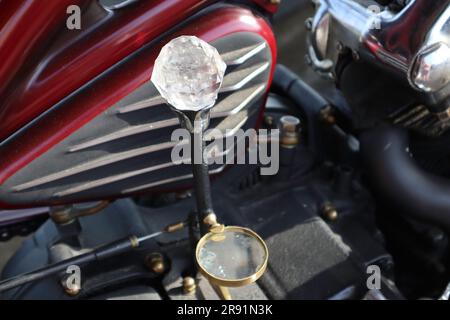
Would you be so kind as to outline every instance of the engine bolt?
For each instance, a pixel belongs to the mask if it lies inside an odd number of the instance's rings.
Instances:
[[[305,26],[306,30],[311,31],[313,26],[313,18],[307,18],[305,21]]]
[[[282,147],[290,148],[294,147],[299,144],[300,140],[301,122],[297,117],[291,116],[284,116],[280,118],[278,125],[280,132],[280,141]]]
[[[322,215],[325,219],[329,221],[333,221],[337,220],[338,216],[338,214],[337,210],[334,206],[334,205],[329,202],[326,202],[322,207]]]
[[[146,257],[145,263],[147,267],[148,268],[153,272],[157,274],[161,274],[165,272],[165,267],[164,260],[161,254],[157,253],[154,253]]]
[[[193,294],[196,290],[196,283],[194,278],[188,276],[183,278],[183,289],[185,294]]]
[[[268,0],[269,3],[275,5],[279,5],[281,2],[281,0]]]

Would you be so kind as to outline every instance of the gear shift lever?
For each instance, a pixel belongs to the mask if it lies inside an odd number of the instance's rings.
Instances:
[[[182,126],[190,132],[191,142],[191,160],[193,171],[195,192],[197,204],[197,211],[202,235],[207,233],[208,229],[204,221],[207,216],[213,213],[207,158],[205,154],[205,143],[202,135],[209,125],[210,115],[210,110],[215,104],[224,76],[226,65],[215,48],[202,40],[194,36],[182,36],[174,39],[164,46],[155,62],[154,68],[151,80],[159,92],[179,118]]]
[[[176,113],[180,120],[182,126],[190,132],[191,142],[191,163],[192,163],[198,215],[202,237],[196,245],[195,256],[199,270],[216,288],[219,294],[225,299],[231,299],[231,295],[227,288],[242,286],[252,283],[261,277],[265,270],[268,262],[268,250],[264,240],[251,230],[242,227],[230,226],[226,227],[217,223],[212,206],[211,193],[207,160],[204,155],[205,149],[203,134],[209,124],[210,116],[210,110],[214,105],[223,80],[226,66],[215,48],[203,41],[193,36],[182,36],[173,40],[163,47],[156,61],[151,79],[162,96]]]

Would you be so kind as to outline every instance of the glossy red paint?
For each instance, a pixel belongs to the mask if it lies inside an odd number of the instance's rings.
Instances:
[[[25,124],[128,55],[202,8],[205,4],[215,2],[206,0],[162,0],[140,1],[118,10],[109,11],[100,6],[98,1],[86,0],[30,0],[20,1],[0,1],[1,22],[0,37],[0,109],[0,141],[10,135]],[[68,15],[65,10],[69,4],[83,5],[81,30],[68,30],[65,25]]]
[[[146,48],[105,76],[92,83],[86,92],[74,95],[64,103],[47,115],[45,122],[39,121],[25,131],[18,134],[0,148],[0,185],[13,174],[48,150],[53,146],[91,120],[103,111],[150,79],[154,61],[162,46],[171,39],[179,35],[186,34],[195,35],[207,41],[212,41],[228,34],[244,31],[257,33],[266,39],[271,49],[273,61],[271,80],[276,59],[276,41],[271,28],[267,22],[247,9],[236,7],[227,7],[218,9],[200,17],[175,33],[167,37],[151,48]],[[0,203],[0,208],[19,208],[5,203]],[[29,204],[31,205],[44,205],[45,204]]]
[[[36,51],[38,46],[42,46],[47,44],[46,39],[50,39],[58,28],[65,20],[65,13],[68,6],[72,4],[82,6],[88,0],[72,0],[46,1],[34,0],[32,1],[0,1],[0,62],[0,93],[14,76],[30,55]]]
[[[279,5],[279,4],[272,2],[274,1],[268,0],[252,0],[252,1],[270,13],[274,13],[278,11]]]

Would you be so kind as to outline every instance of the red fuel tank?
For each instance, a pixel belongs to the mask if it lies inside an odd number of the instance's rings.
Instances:
[[[276,58],[276,43],[271,27],[260,12],[215,1],[185,0],[141,1],[127,1],[128,5],[118,8],[105,8],[100,1],[48,1],[30,0],[0,2],[0,57],[7,62],[0,67],[0,208],[18,208],[116,198],[153,190],[166,190],[188,185],[190,177],[190,166],[176,165],[170,162],[171,133],[178,125],[177,121],[161,100],[154,87],[149,81],[154,61],[162,46],[171,39],[180,35],[195,35],[215,45],[228,65],[227,71],[211,125],[222,130],[256,126],[269,87]],[[81,30],[68,30],[66,24],[68,3],[81,7]],[[220,173],[224,166],[211,166],[212,173]]]

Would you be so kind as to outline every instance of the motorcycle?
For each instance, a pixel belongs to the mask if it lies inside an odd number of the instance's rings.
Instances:
[[[3,268],[0,283],[1,299],[136,299],[140,300],[283,299],[379,300],[428,298],[448,300],[450,291],[449,229],[450,225],[449,105],[450,97],[450,0],[313,0],[314,15],[306,20],[307,44],[306,62],[322,80],[317,89],[277,61],[277,46],[272,21],[280,1],[258,0],[213,1],[209,0],[27,0],[0,2],[0,178],[0,241],[7,243],[17,235],[28,237]]]

